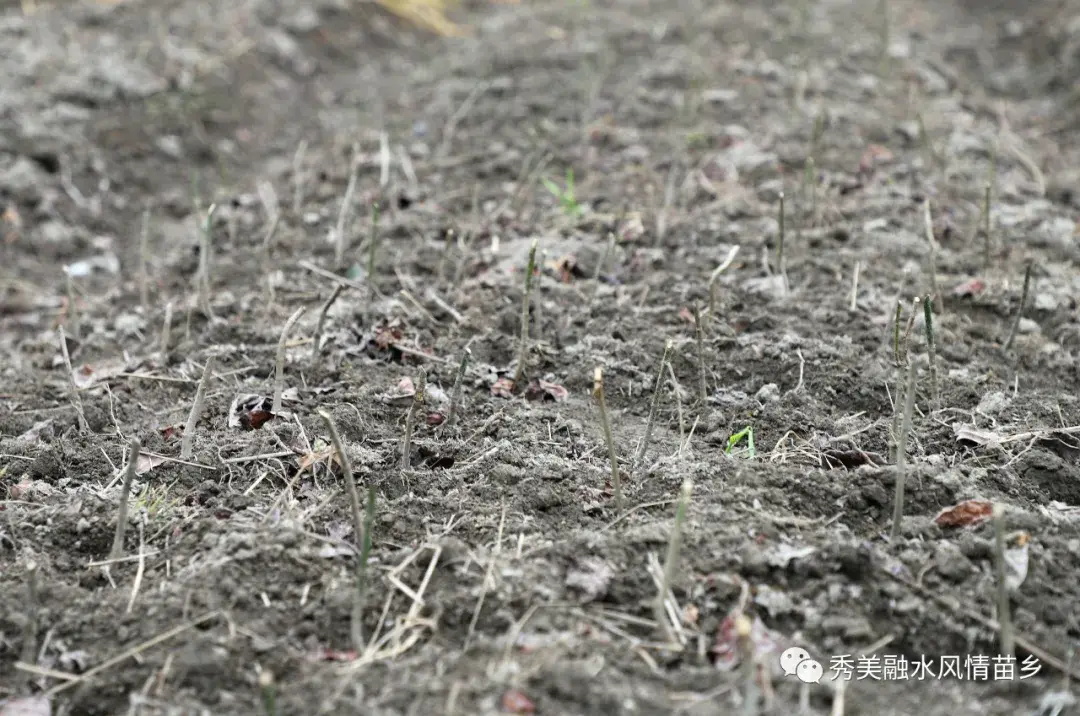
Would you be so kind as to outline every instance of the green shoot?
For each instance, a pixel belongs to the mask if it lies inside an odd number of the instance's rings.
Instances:
[[[732,455],[733,450],[745,439],[746,445],[744,454],[747,459],[752,459],[756,457],[756,451],[754,439],[754,432],[752,426],[747,426],[729,437],[725,451],[725,455]]]
[[[560,187],[552,180],[546,177],[542,177],[542,181],[545,187],[558,202],[563,213],[572,218],[578,218],[584,211],[578,202],[575,193],[574,173],[572,169],[567,169],[564,187]]]

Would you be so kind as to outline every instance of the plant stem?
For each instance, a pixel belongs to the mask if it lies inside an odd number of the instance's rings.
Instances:
[[[594,385],[593,394],[597,401],[599,409],[601,424],[609,455],[614,493],[617,513],[622,514],[623,503],[621,485],[621,480],[613,438],[605,401],[604,390],[603,371],[601,367],[596,367],[594,375]]]
[[[374,301],[375,295],[375,286],[374,281],[377,253],[379,242],[379,237],[378,226],[380,209],[377,201],[372,204],[371,217],[371,233],[369,241],[369,250],[367,264],[367,273],[366,278],[368,289],[368,299],[369,303]]]
[[[414,425],[420,410],[424,407],[427,375],[425,370],[422,366],[418,371],[413,399],[407,416],[402,451],[401,467],[403,471],[410,469],[411,453],[411,442]]]
[[[206,317],[212,317],[212,313],[210,301],[210,266],[212,247],[212,221],[217,208],[217,204],[212,204],[207,211],[201,227],[200,238],[200,245],[198,287],[198,297],[200,308]]]
[[[538,241],[534,239],[530,248],[525,279],[524,294],[522,303],[520,340],[518,358],[513,380],[514,388],[518,387],[523,376],[529,348],[529,312]]]
[[[785,195],[781,191],[779,195],[778,220],[778,236],[777,259],[777,273],[783,278],[785,291],[787,290],[788,282],[786,271],[785,250]]]
[[[302,306],[294,311],[287,320],[280,334],[275,363],[275,376],[273,402],[271,412],[276,415],[282,411],[282,397],[284,386],[284,378],[283,374],[287,339],[292,328],[306,309]]]
[[[896,485],[892,525],[890,540],[895,541],[900,537],[906,474],[906,448],[908,435],[911,426],[916,384],[916,369],[914,361],[909,361],[906,387],[905,391],[903,419],[897,443],[896,468]]]
[[[328,299],[322,306],[319,313],[313,338],[312,355],[312,360],[317,359],[320,353],[322,332],[325,324],[325,320],[328,312],[344,290],[344,285],[338,284],[334,289]]]
[[[113,544],[109,556],[110,561],[122,558],[124,554],[124,539],[127,526],[128,505],[131,487],[136,472],[137,462],[141,448],[141,442],[136,438],[132,438],[129,445],[129,453],[128,462],[125,468],[117,514],[117,522],[115,530]]]
[[[667,634],[669,641],[675,643],[675,636],[671,631],[665,617],[665,604],[675,575],[682,543],[682,532],[691,495],[693,483],[688,477],[682,484],[676,512],[675,520],[670,537],[663,572],[663,578],[661,588],[654,606],[654,617],[658,624]]]
[[[1003,520],[1004,508],[1000,503],[995,503],[992,509],[992,518],[994,530],[994,563],[997,585],[997,620],[999,628],[999,640],[1001,655],[1009,657],[1013,656],[1015,652],[1014,638],[1011,620],[1008,586],[1006,576],[1005,547],[1004,528]]]
[[[673,341],[667,340],[665,345],[656,379],[654,383],[653,390],[644,436],[635,461],[635,467],[641,464],[645,459],[652,432],[656,414],[658,409],[662,383],[666,366],[673,350]]]
[[[1021,298],[1012,322],[1009,333],[1005,342],[1002,347],[1002,352],[1007,353],[1010,349],[1018,332],[1024,309],[1029,293],[1033,264],[1029,261],[1026,266]]]
[[[348,454],[344,449],[336,424],[329,412],[320,408],[319,414],[325,424],[330,435],[331,443],[341,466],[344,480],[349,499],[355,539],[361,544],[361,556],[363,553],[363,542],[367,539],[361,515],[360,499]],[[355,601],[351,626],[352,637],[354,648],[358,651],[363,651],[365,645],[363,635],[362,624],[356,618]]]
[[[706,405],[708,396],[707,391],[707,379],[704,354],[703,329],[700,307],[695,307],[694,314],[695,329],[699,367],[699,399],[703,407]]]
[[[213,357],[206,359],[204,368],[188,418],[186,423],[182,440],[180,458],[184,460],[190,460],[192,453],[195,428],[201,416],[207,386],[212,369]]]
[[[939,399],[938,384],[936,366],[936,352],[935,337],[933,327],[933,320],[932,299],[929,294],[923,299],[924,319],[924,325],[927,345],[929,364],[929,373],[931,396],[931,403],[936,406]]]
[[[75,382],[74,373],[66,341],[66,334],[62,324],[58,328],[62,355],[67,373],[69,385],[71,390],[71,401],[76,411],[80,432],[85,434],[90,432],[89,424],[86,419],[80,392]]]
[[[353,198],[355,191],[359,169],[359,147],[354,145],[353,156],[350,162],[350,172],[345,194],[340,207],[335,232],[335,266],[339,269],[343,267],[347,240],[346,236],[349,220],[351,216]]]
[[[451,395],[451,402],[446,421],[446,425],[451,425],[454,421],[461,404],[464,378],[466,371],[468,362],[471,356],[471,350],[466,347],[462,354],[458,369],[456,373]]]

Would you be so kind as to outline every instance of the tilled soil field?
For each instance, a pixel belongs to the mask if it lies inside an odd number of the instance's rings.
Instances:
[[[863,714],[1063,714],[1076,712],[1069,676],[1080,677],[1080,446],[1078,266],[1080,6],[1067,2],[585,0],[468,4],[452,11],[459,35],[443,35],[356,0],[4,2],[0,14],[0,714]]]

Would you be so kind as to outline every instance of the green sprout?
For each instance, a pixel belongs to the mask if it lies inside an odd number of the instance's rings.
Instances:
[[[754,434],[752,426],[747,426],[740,431],[730,436],[724,454],[731,455],[733,450],[744,438],[746,442],[745,455],[746,459],[752,459],[756,456],[756,452],[754,438]]]
[[[546,177],[541,178],[545,187],[555,198],[558,202],[562,210],[566,215],[574,218],[578,217],[583,213],[583,209],[576,199],[575,192],[574,174],[572,169],[567,169],[565,183],[565,187],[560,187],[552,180]]]

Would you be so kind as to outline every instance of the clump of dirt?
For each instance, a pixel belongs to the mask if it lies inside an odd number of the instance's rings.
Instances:
[[[887,25],[873,3],[482,3],[460,9],[461,37],[435,37],[365,3],[178,2],[166,8],[137,2],[4,7],[0,158],[0,456],[0,714],[231,713],[859,714],[1058,713],[1069,704],[1080,599],[1080,402],[1066,389],[1076,381],[1076,108],[1062,70],[1075,64],[1076,8],[995,8],[961,1],[889,3]],[[363,501],[375,495],[364,590],[357,597],[358,532],[341,465],[320,410],[332,416]],[[899,472],[895,452],[908,363],[916,374],[899,536],[889,539]],[[994,502],[999,505],[1016,660],[1000,659]],[[662,625],[655,610],[681,486],[693,485]],[[625,510],[621,514],[592,384],[600,366]],[[136,461],[122,556],[111,553],[125,466]],[[822,664],[821,682],[805,683],[780,658],[794,646]],[[214,359],[200,420],[187,420],[207,360]],[[528,298],[524,273],[533,241],[540,248]],[[922,299],[930,296],[935,347],[930,353]],[[307,309],[283,338],[289,315]]]

